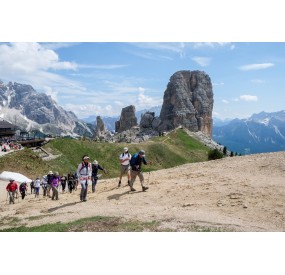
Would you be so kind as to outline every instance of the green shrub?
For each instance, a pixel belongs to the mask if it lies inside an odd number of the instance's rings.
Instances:
[[[217,149],[213,149],[209,151],[208,154],[208,160],[212,160],[219,159],[223,158],[223,153],[221,152]]]

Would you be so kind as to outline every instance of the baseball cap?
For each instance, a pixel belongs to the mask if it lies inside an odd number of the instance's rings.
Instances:
[[[49,171],[48,174],[51,175],[54,173],[51,171]]]
[[[83,160],[88,159],[90,158],[88,156],[84,156]]]
[[[128,151],[128,147],[124,147],[124,150],[127,151]]]
[[[145,156],[145,151],[144,150],[140,150],[139,153],[139,155]]]
[[[97,162],[99,161],[95,160],[94,159],[93,164],[97,164],[96,165],[99,163]]]

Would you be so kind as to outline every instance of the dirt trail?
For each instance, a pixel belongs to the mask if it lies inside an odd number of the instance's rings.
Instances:
[[[54,201],[41,197],[37,200],[30,194],[25,200],[13,205],[6,205],[3,195],[0,204],[0,229],[12,226],[11,219],[15,219],[17,225],[26,224],[28,227],[47,223],[64,222],[97,215],[122,217],[126,219],[134,219],[142,221],[160,221],[162,228],[188,232],[191,225],[205,226],[237,231],[285,231],[285,190],[284,186],[285,164],[285,152],[279,152],[230,158],[202,163],[188,164],[173,168],[144,174],[150,189],[146,192],[141,192],[141,187],[138,178],[135,183],[136,192],[129,192],[129,186],[117,188],[117,179],[99,180],[96,193],[89,193],[87,202],[83,203],[79,202],[79,190],[74,194],[60,194],[60,201]],[[125,176],[122,184],[126,184]]]

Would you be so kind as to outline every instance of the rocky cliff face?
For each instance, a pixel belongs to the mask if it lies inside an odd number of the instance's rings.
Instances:
[[[122,109],[121,113],[120,120],[116,122],[115,127],[116,128],[115,131],[119,133],[132,128],[133,127],[138,125],[137,120],[135,113],[135,106],[131,105]]]
[[[199,71],[178,71],[172,75],[165,91],[163,103],[160,115],[161,124],[157,127],[159,131],[169,131],[181,125],[192,131],[200,131],[209,136],[210,138],[212,135],[212,123],[213,95],[212,86],[210,78],[206,73]]]
[[[29,127],[38,128],[44,133],[61,135],[68,134],[74,134],[92,136],[92,132],[87,125],[79,120],[73,112],[67,112],[61,107],[49,96],[43,93],[39,93],[31,87],[33,86],[10,82],[5,86],[2,81],[0,84],[0,106],[2,114],[8,120],[14,123],[13,118],[9,117],[13,113],[18,125],[22,128],[26,128],[26,130],[30,130]]]

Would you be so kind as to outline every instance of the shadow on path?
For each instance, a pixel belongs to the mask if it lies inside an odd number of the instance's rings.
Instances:
[[[133,193],[134,192],[128,191],[125,192],[120,194],[115,194],[107,197],[108,200],[113,200],[111,199],[119,200],[120,198],[121,197],[128,194]]]
[[[74,203],[70,203],[62,205],[57,207],[51,208],[48,209],[48,212],[53,212],[59,209],[64,208],[70,206],[76,205],[78,203],[82,203],[80,202],[72,202]]]

